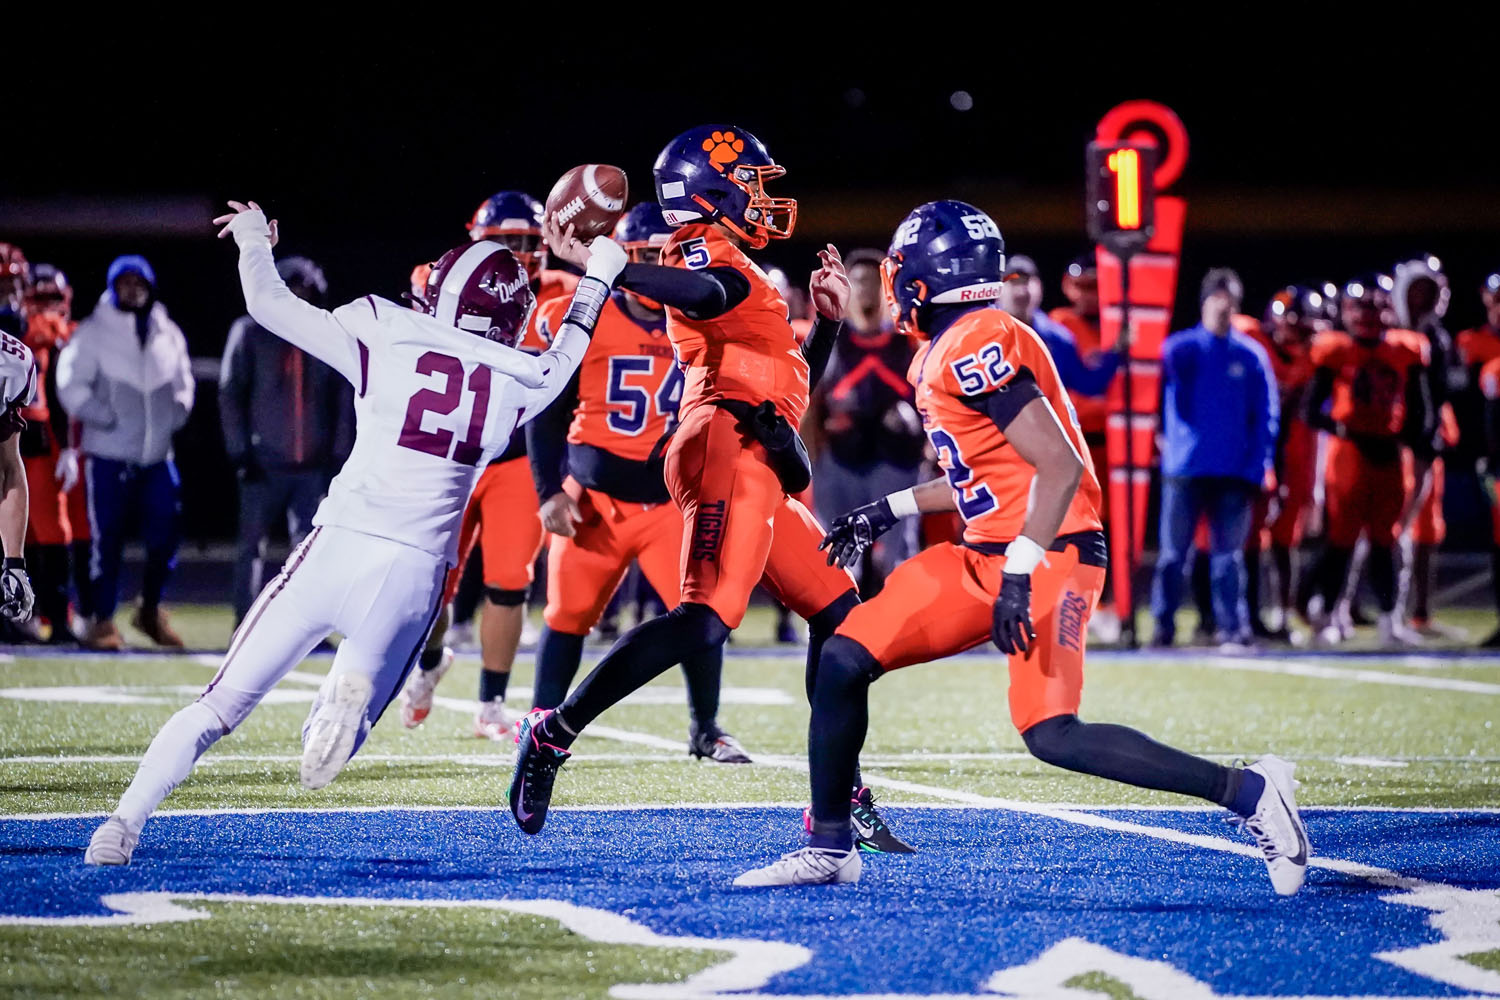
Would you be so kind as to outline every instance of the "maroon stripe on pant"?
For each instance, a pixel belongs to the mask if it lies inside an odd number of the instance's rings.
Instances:
[[[284,588],[298,568],[303,564],[316,538],[322,529],[318,525],[307,537],[278,576],[277,580],[255,603],[245,621],[236,630],[221,666],[200,697],[208,694],[219,681],[268,606]]]

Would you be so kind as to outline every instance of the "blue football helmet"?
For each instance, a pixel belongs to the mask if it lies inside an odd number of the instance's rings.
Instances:
[[[626,252],[632,263],[656,263],[674,228],[666,222],[660,207],[652,202],[642,202],[629,209],[616,225],[612,237]]]
[[[547,258],[541,230],[543,207],[539,201],[522,191],[501,191],[486,199],[476,210],[466,227],[472,241],[489,240],[503,244],[514,253],[533,281],[538,278],[541,270],[546,267]]]
[[[921,335],[917,313],[926,305],[939,304],[979,303],[999,297],[1005,275],[1004,238],[991,217],[973,205],[954,200],[928,202],[914,209],[897,227],[881,270],[887,301],[898,329],[906,335]]]
[[[1320,289],[1311,286],[1291,285],[1277,291],[1268,304],[1264,316],[1265,327],[1272,328],[1282,325],[1303,328],[1311,328],[1321,324],[1327,324],[1332,318],[1330,310],[1331,304]]]
[[[762,248],[772,239],[784,239],[792,236],[798,211],[795,199],[769,197],[765,192],[765,182],[783,175],[786,170],[774,162],[764,145],[750,133],[732,125],[704,125],[688,130],[670,141],[658,156],[653,169],[658,200],[667,223],[675,227],[696,221],[721,222],[753,248]]]

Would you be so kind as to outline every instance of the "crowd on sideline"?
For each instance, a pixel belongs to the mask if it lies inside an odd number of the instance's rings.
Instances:
[[[1195,641],[1241,651],[1268,642],[1340,643],[1360,619],[1360,579],[1368,575],[1380,638],[1387,645],[1416,645],[1444,631],[1431,606],[1433,552],[1443,539],[1444,464],[1471,463],[1485,473],[1500,437],[1500,272],[1480,288],[1487,323],[1452,337],[1443,322],[1450,291],[1439,262],[1423,257],[1345,282],[1287,286],[1251,315],[1237,274],[1217,268],[1202,277],[1197,323],[1168,337],[1161,357],[1159,551],[1150,593],[1154,645],[1172,646],[1185,593],[1199,609]],[[159,299],[152,265],[139,255],[116,258],[88,315],[74,321],[74,290],[57,266],[29,262],[15,245],[0,242],[0,329],[24,341],[36,358],[41,390],[25,413],[21,447],[31,497],[25,555],[36,590],[37,617],[27,625],[8,624],[7,642],[45,642],[116,651],[126,645],[116,621],[124,543],[139,537],[147,556],[129,624],[162,648],[183,646],[163,606],[176,561],[182,501],[172,442],[194,406],[195,386],[186,340]],[[245,318],[234,321],[222,359],[217,400],[226,454],[237,476],[239,535],[230,591],[236,622],[248,615],[264,580],[268,539],[281,521],[293,546],[307,534],[316,508],[353,443],[352,387],[326,366]],[[915,345],[894,330],[881,287],[881,252],[865,249],[844,256],[852,291],[847,323],[801,429],[816,469],[810,503],[825,523],[848,510],[940,475],[907,376]],[[1074,260],[1060,280],[1064,304],[1045,312],[1046,282],[1031,258],[1012,255],[999,305],[1034,329],[1049,350],[1072,400],[1071,412],[1106,483],[1107,393],[1125,361],[1125,347],[1101,342],[1097,275],[1091,254]],[[958,537],[957,514],[913,518],[875,543],[857,568],[861,591],[872,595],[892,568],[930,542]],[[291,256],[276,266],[296,296],[322,305],[329,285],[318,264]],[[797,329],[811,327],[811,309],[798,283],[772,268]],[[643,580],[629,579],[599,627],[616,630],[621,604],[653,601]],[[455,609],[460,621],[473,615],[483,581],[477,551]],[[1118,636],[1118,619],[1106,605],[1090,624],[1102,640]],[[1493,557],[1500,582],[1500,514],[1496,510]],[[777,638],[796,639],[791,621],[783,616]]]

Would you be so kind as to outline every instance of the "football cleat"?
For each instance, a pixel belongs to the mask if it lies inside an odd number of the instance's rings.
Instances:
[[[1246,770],[1255,772],[1265,780],[1264,788],[1251,816],[1233,820],[1254,839],[1264,857],[1274,889],[1280,896],[1292,896],[1303,884],[1310,848],[1305,829],[1296,807],[1295,790],[1299,784],[1293,777],[1295,765],[1276,756],[1267,755],[1249,766]]]
[[[1379,614],[1377,628],[1380,644],[1384,647],[1411,647],[1424,645],[1425,641],[1421,635],[1401,621],[1392,613],[1387,612]]]
[[[310,789],[319,789],[331,783],[352,756],[359,736],[367,721],[367,710],[373,694],[373,685],[369,678],[352,671],[333,676],[320,694],[304,727],[303,743],[304,747],[300,772],[302,785]]]
[[[455,660],[454,649],[445,645],[441,650],[438,664],[429,670],[420,667],[412,672],[401,692],[401,714],[403,725],[407,728],[414,728],[422,724],[430,713],[436,686],[452,666]]]
[[[132,832],[122,818],[112,815],[95,831],[86,850],[84,860],[88,865],[129,865],[139,838],[138,832]]]
[[[699,759],[707,759],[718,763],[737,764],[746,764],[753,763],[751,759],[734,737],[716,728],[700,731],[695,723],[690,729],[688,749],[691,755]]]
[[[916,849],[905,843],[893,834],[877,809],[872,791],[866,786],[856,791],[852,799],[851,819],[856,837],[856,847],[860,850],[875,853],[890,853],[907,854],[916,853]]]
[[[506,709],[503,698],[495,698],[490,701],[481,703],[474,722],[474,734],[476,738],[483,738],[498,742],[511,742],[514,738],[514,730],[518,718]]]
[[[758,887],[851,883],[859,881],[862,871],[862,860],[858,849],[843,850],[807,847],[785,855],[771,865],[746,872],[735,878],[733,885],[743,887]]]
[[[536,732],[537,727],[551,714],[551,710],[536,709],[526,715],[516,726],[516,760],[508,795],[511,811],[521,829],[528,834],[538,834],[545,822],[557,770],[571,756],[567,750],[542,742]]]

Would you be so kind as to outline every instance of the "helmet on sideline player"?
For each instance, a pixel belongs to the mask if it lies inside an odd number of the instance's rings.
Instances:
[[[547,251],[542,235],[543,206],[537,199],[522,191],[501,191],[487,198],[477,209],[466,227],[472,241],[491,240],[507,247],[514,253],[534,282],[548,263]]]
[[[785,174],[784,168],[775,163],[763,144],[749,132],[732,125],[702,125],[681,133],[665,146],[655,161],[653,172],[658,201],[667,222],[674,227],[697,221],[721,223],[755,249],[762,248],[771,240],[791,237],[797,217],[797,202],[790,198],[774,198],[766,195],[765,183]]]
[[[1387,327],[1386,315],[1389,310],[1393,280],[1388,276],[1377,273],[1366,273],[1350,280],[1343,287],[1340,298],[1340,317],[1344,331],[1354,336],[1369,339],[1378,338]]]
[[[71,313],[73,290],[65,273],[55,265],[48,263],[39,263],[32,269],[31,282],[26,297],[28,311],[58,311],[66,315]]]
[[[1328,304],[1322,292],[1310,286],[1289,285],[1273,295],[1265,310],[1263,321],[1268,331],[1289,328],[1296,331],[1304,340],[1328,321]]]
[[[674,228],[666,223],[659,205],[652,202],[642,202],[632,207],[617,223],[612,238],[626,251],[629,262],[636,263],[657,264],[663,248],[670,238]],[[664,307],[658,302],[622,288],[623,293],[651,312],[662,312]]]
[[[947,200],[926,203],[913,210],[897,227],[881,270],[887,302],[899,332],[909,335],[919,334],[919,310],[926,306],[937,304],[979,303],[998,298],[1002,290],[1005,268],[1004,240],[994,221],[979,208],[961,201]]]
[[[508,347],[517,347],[537,304],[527,273],[512,250],[497,242],[481,241],[452,249],[433,264],[422,295],[412,297],[425,313],[440,321]]]
[[[0,241],[0,309],[10,305],[18,311],[30,282],[31,267],[24,254],[17,245]]]

